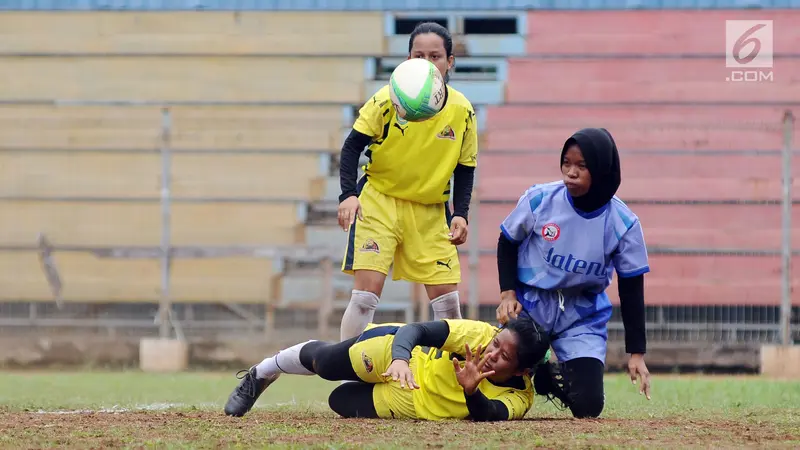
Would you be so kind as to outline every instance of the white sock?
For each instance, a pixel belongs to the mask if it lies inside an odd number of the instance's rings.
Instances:
[[[379,298],[373,293],[366,291],[352,290],[351,298],[342,318],[340,329],[340,340],[343,341],[357,336],[361,334],[369,323],[373,320],[375,311],[379,302]]]
[[[300,351],[304,345],[311,341],[307,341],[280,351],[275,355],[267,358],[256,366],[256,378],[263,379],[283,373],[297,375],[314,375],[314,372],[308,370],[300,361]]]
[[[440,296],[430,301],[430,303],[433,310],[433,320],[450,319],[460,319],[462,318],[460,306],[459,296],[457,291],[453,291]]]

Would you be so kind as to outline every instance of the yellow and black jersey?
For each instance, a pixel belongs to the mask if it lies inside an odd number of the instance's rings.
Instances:
[[[471,349],[488,347],[500,329],[484,322],[462,319],[445,319],[449,327],[449,334],[444,344],[439,348],[414,347],[409,364],[415,379],[420,388],[412,391],[404,390],[405,396],[395,389],[388,395],[382,390],[376,390],[376,408],[388,417],[410,417],[424,420],[465,419],[469,414],[463,389],[458,382],[452,361],[454,357],[463,361],[466,343]],[[359,339],[350,349],[350,361],[356,374],[366,383],[388,383],[382,376],[392,361],[392,344],[398,329],[404,324],[370,324]],[[506,406],[509,415],[508,420],[521,419],[533,405],[533,391],[530,377],[525,375],[512,378],[501,385],[492,383],[489,379],[482,380],[477,388],[487,399],[500,401]],[[409,397],[413,401],[409,402],[402,400]]]
[[[390,99],[388,84],[374,94],[361,108],[353,129],[373,138],[366,154],[370,162],[363,168],[370,182],[380,193],[393,197],[425,204],[445,203],[450,197],[450,180],[457,164],[472,167],[477,166],[478,141],[474,108],[463,94],[447,85],[447,98],[444,108],[433,118],[420,122],[409,122],[398,117]]]

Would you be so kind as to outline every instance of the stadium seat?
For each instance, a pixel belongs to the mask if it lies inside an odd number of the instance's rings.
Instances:
[[[151,153],[45,152],[18,152],[0,152],[0,196],[43,197],[73,197],[119,199],[158,199],[161,187],[162,169],[160,155]],[[176,198],[261,198],[311,200],[311,180],[321,176],[321,156],[313,153],[211,154],[187,154],[179,153],[172,156],[171,193]]]
[[[776,251],[780,248],[782,236],[781,221],[782,210],[779,205],[722,204],[717,205],[697,204],[645,204],[637,203],[628,205],[639,218],[643,227],[645,242],[652,248],[664,249],[755,250],[769,250]],[[501,223],[515,207],[516,199],[510,199],[505,202],[481,204],[478,218],[480,225],[480,245],[483,250],[496,248]],[[800,209],[794,208],[792,216],[792,242],[800,241]]]
[[[736,153],[714,153],[700,154],[627,152],[622,154],[623,182],[617,195],[626,200],[686,201],[691,200],[780,200],[782,193],[781,166],[781,154],[759,155]],[[488,151],[482,161],[484,169],[480,174],[480,194],[482,198],[496,200],[517,199],[527,188],[535,183],[554,181],[561,178],[557,157],[560,148],[547,154],[493,153]],[[800,163],[795,162],[794,174],[800,171]],[[800,193],[796,185],[793,192]]]
[[[770,181],[780,177],[782,161],[780,152],[758,154],[754,152],[696,152],[686,153],[668,150],[662,152],[620,151],[623,182],[627,179],[646,178],[735,178]],[[560,179],[561,175],[558,158],[561,150],[560,146],[550,151],[530,152],[496,152],[486,151],[481,162],[482,174],[493,178],[516,177],[532,177]],[[800,173],[800,161],[793,159],[793,173]],[[516,193],[509,196],[516,198]]]
[[[67,14],[59,12],[6,12],[0,15],[0,25],[4,38],[0,44],[0,53],[155,54],[213,54],[238,55],[245,54],[296,55],[376,55],[384,52],[382,14],[378,12],[352,12],[341,14],[326,12],[272,12],[238,11],[212,12],[180,11],[162,12],[157,14],[136,12],[86,12],[74,11]]]
[[[54,245],[129,246],[159,246],[161,232],[161,213],[158,201],[104,202],[5,200],[0,202],[0,245],[33,245],[39,232],[46,233]],[[290,202],[248,202],[228,203],[199,202],[195,203],[172,203],[172,245],[255,245],[288,244],[297,241],[297,227],[301,222],[302,205]]]
[[[754,306],[767,305],[776,306],[780,304],[780,259],[776,257],[742,256],[694,256],[650,255],[651,274],[646,275],[645,290],[645,302],[649,306],[726,305],[743,305]],[[492,255],[485,255],[480,258],[480,299],[482,304],[497,304],[499,300],[499,293],[496,257]],[[619,304],[615,278],[607,292],[613,304]],[[797,264],[793,264],[793,288],[800,287],[800,269]],[[800,301],[794,299],[793,304],[800,305]]]
[[[487,130],[510,131],[538,127],[549,127],[564,128],[576,130],[583,127],[607,127],[614,135],[628,128],[644,131],[664,130],[687,131],[694,129],[722,129],[732,132],[746,132],[753,128],[764,128],[779,132],[786,107],[753,105],[727,105],[723,106],[710,104],[669,105],[641,103],[624,105],[602,104],[589,106],[583,105],[514,105],[492,106],[485,108]],[[634,150],[639,149],[620,145],[621,150]],[[499,149],[490,146],[488,150]]]
[[[64,282],[62,296],[65,301],[90,302],[157,302],[160,298],[160,261],[156,259],[103,259],[87,253],[62,252],[54,255],[59,272]],[[173,259],[170,289],[170,297],[177,302],[205,302],[264,303],[271,298],[273,283],[272,264],[269,260],[244,257],[197,259]],[[0,258],[0,301],[18,301],[51,302],[53,298],[42,271],[36,252],[18,252],[0,251]]]
[[[627,177],[616,194],[625,201],[773,201],[781,199],[782,181],[777,173],[773,179],[763,180],[728,177],[711,178],[703,177],[667,177],[651,178],[631,176]],[[506,199],[510,192],[521,193],[533,184],[554,181],[553,176],[523,177],[481,178],[482,185],[477,193],[483,200],[497,200]],[[792,187],[792,196],[800,196],[800,186],[796,185]]]
[[[335,105],[305,106],[297,105],[275,106],[175,106],[171,107],[170,147],[179,150],[298,150],[333,151],[339,148],[339,131],[345,120],[344,107]],[[109,150],[156,150],[162,147],[162,111],[156,106],[95,106],[1,105],[0,110],[0,147],[10,149]]]
[[[550,124],[532,122],[528,127],[510,128],[497,128],[490,123],[482,136],[487,153],[493,149],[521,151],[547,150],[560,151],[566,139],[579,129],[587,126],[594,127],[606,127],[613,135],[620,151],[635,150],[684,151],[699,150],[751,151],[756,150],[779,150],[785,145],[780,117],[767,117],[759,116],[753,124],[738,124],[734,122],[704,125],[687,122],[661,124],[654,122],[638,124],[606,121],[599,117],[595,120],[572,121],[568,119],[553,118]],[[766,123],[759,123],[762,119]]]
[[[98,57],[50,57],[44,58],[8,57],[3,60],[2,73],[11,74],[0,86],[0,98],[35,100],[123,100],[161,102],[195,101],[264,102],[358,103],[362,101],[364,57],[293,57],[287,56],[237,57],[225,56],[175,56],[167,58],[154,56]],[[53,83],[53,74],[58,74],[58,83]]]
[[[800,60],[793,58],[776,58],[772,71],[774,81],[750,82],[725,82],[731,71],[721,57],[691,58],[620,58],[616,59],[596,58],[567,59],[562,58],[528,59],[517,58],[509,60],[509,81],[507,95],[507,103],[604,103],[627,102],[635,103],[658,102],[686,102],[691,103],[714,102],[787,102],[800,100]]]
[[[624,54],[653,55],[723,55],[725,51],[725,20],[757,19],[774,21],[774,47],[776,52],[789,53],[800,39],[800,28],[794,25],[800,20],[800,10],[785,10],[779,11],[761,10],[756,13],[742,9],[729,9],[724,11],[704,10],[598,11],[547,11],[537,10],[528,12],[527,54],[620,55]]]

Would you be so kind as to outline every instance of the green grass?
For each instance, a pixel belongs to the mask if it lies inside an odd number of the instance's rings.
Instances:
[[[172,375],[102,372],[70,373],[60,372],[0,373],[0,446],[7,448],[265,448],[513,448],[548,447],[570,448],[781,447],[800,447],[800,382],[773,380],[751,377],[653,375],[652,400],[648,402],[623,375],[606,376],[606,407],[600,420],[577,420],[536,396],[537,403],[526,420],[514,423],[479,424],[466,421],[438,423],[411,421],[341,420],[328,410],[325,396],[338,384],[311,377],[283,377],[262,396],[255,410],[242,419],[226,418],[220,409],[237,382],[232,373],[188,373]],[[69,414],[47,412],[103,409],[112,412]]]

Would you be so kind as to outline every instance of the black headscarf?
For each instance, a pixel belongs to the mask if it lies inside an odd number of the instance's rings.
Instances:
[[[585,195],[578,197],[572,197],[574,206],[584,212],[592,212],[602,207],[610,201],[620,186],[621,180],[620,160],[617,148],[614,140],[610,133],[604,128],[586,128],[578,131],[567,140],[562,149],[559,166],[568,148],[574,144],[578,145],[591,175],[591,184],[589,190]]]

